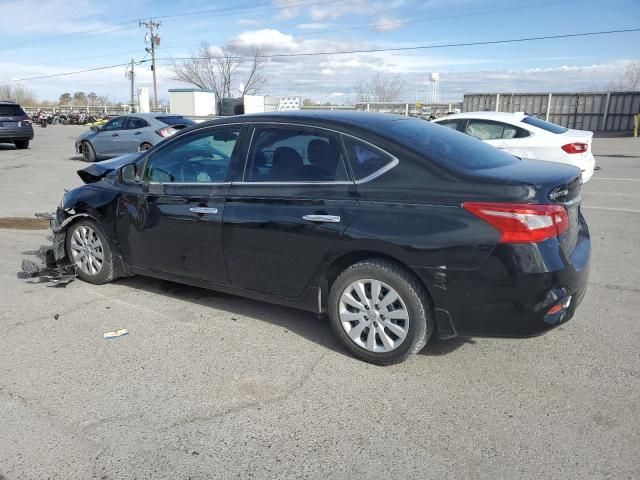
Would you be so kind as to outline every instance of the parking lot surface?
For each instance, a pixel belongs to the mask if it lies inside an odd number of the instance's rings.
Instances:
[[[543,336],[525,340],[477,338],[430,342],[424,351],[401,365],[377,368],[346,355],[336,341],[328,323],[309,313],[163,281],[134,277],[97,287],[77,280],[62,289],[46,283],[30,283],[16,277],[22,258],[35,259],[35,250],[49,243],[47,230],[0,229],[0,480],[47,479],[372,478],[563,478],[640,478],[640,254],[640,138],[595,138],[593,148],[600,169],[585,187],[583,210],[592,234],[592,267],[588,292],[574,320]],[[81,183],[74,171],[86,165],[73,154],[73,141],[82,127],[55,126],[38,128],[30,149],[20,151],[0,144],[0,217],[32,217],[34,212],[54,210],[64,189]],[[102,333],[120,328],[128,329],[129,335],[105,341]]]

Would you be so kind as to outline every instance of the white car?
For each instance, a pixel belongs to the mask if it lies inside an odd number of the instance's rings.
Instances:
[[[595,159],[590,148],[594,132],[570,129],[530,116],[522,112],[513,113],[499,112],[467,112],[455,114],[434,120],[435,123],[452,128],[472,136],[518,157],[563,163],[578,167],[582,172],[582,179],[584,184],[592,177],[595,167]]]

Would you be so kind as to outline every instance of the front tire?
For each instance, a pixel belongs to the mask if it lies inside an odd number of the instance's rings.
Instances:
[[[139,151],[146,151],[152,148],[154,146],[147,142],[145,142],[141,144],[139,148]]]
[[[92,146],[89,142],[84,141],[83,143],[82,141],[81,148],[83,157],[83,161],[92,163],[96,161],[96,156],[95,151]]]
[[[66,238],[66,252],[71,263],[76,265],[77,274],[84,281],[94,284],[102,284],[110,282],[115,278],[112,248],[103,229],[96,221],[89,219],[81,219],[70,226],[67,231]]]
[[[411,274],[396,264],[386,260],[372,259],[358,262],[341,273],[332,286],[329,298],[329,317],[333,328],[338,338],[348,351],[357,357],[368,362],[379,365],[388,365],[401,362],[422,349],[433,332],[434,323],[425,289]]]
[[[29,140],[15,140],[14,143],[17,149],[27,149],[29,146]]]

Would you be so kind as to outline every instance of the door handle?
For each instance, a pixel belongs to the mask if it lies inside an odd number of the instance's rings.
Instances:
[[[135,132],[134,135],[139,135],[143,132],[137,131],[139,132]]]
[[[115,133],[111,135],[113,136],[111,137],[116,137],[120,135],[116,133]]]
[[[189,208],[189,212],[200,214],[215,214],[219,213],[217,208],[204,207],[193,207]]]
[[[333,215],[315,214],[311,214],[309,215],[303,215],[302,219],[313,222],[330,223],[339,223],[342,217]]]

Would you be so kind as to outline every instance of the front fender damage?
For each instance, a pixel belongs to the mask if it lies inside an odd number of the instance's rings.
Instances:
[[[67,284],[77,276],[77,266],[73,264],[66,251],[66,237],[69,226],[77,220],[83,218],[91,218],[105,227],[111,244],[115,266],[119,275],[131,275],[121,255],[119,247],[114,240],[115,236],[115,231],[112,225],[105,225],[104,219],[111,217],[108,213],[110,208],[115,208],[113,200],[117,197],[117,192],[106,190],[90,188],[84,186],[66,193],[60,206],[55,213],[36,214],[37,217],[49,219],[52,236],[52,246],[44,249],[40,257],[44,262],[39,263],[25,259],[22,263],[22,269],[25,275],[30,278],[38,277],[43,281],[50,281],[56,284]]]

